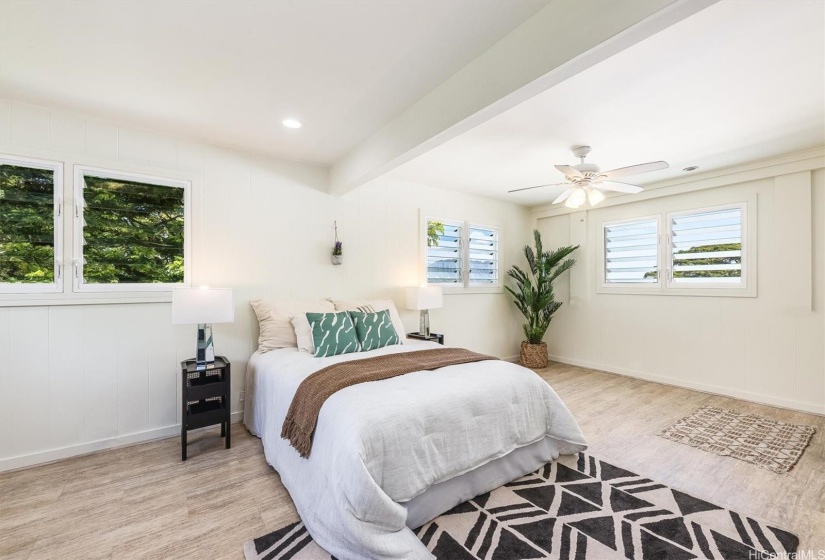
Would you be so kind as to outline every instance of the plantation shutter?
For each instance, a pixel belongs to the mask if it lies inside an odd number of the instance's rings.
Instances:
[[[468,246],[469,286],[494,286],[499,284],[499,237],[498,230],[471,225],[468,229],[469,233]]]
[[[658,283],[658,244],[659,236],[657,219],[653,218],[604,226],[605,266],[605,283],[617,284],[622,283]]]
[[[55,199],[55,170],[1,163],[0,168],[0,283],[21,284],[49,284],[55,282],[56,259],[55,244],[55,211],[57,207]]]
[[[85,175],[82,199],[82,275],[84,283],[101,284],[114,284],[181,283],[184,279],[184,213],[185,193],[184,188],[125,180]]]
[[[670,224],[671,282],[675,284],[742,283],[742,207],[736,207],[696,213],[671,215]]]
[[[463,226],[457,223],[431,220],[428,224],[428,230],[434,225],[435,238],[427,244],[427,283],[443,285],[463,285],[462,269],[463,259],[462,244]]]

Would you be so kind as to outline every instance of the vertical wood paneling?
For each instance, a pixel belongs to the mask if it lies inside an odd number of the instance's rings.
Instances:
[[[176,423],[176,389],[179,367],[176,361],[176,352],[174,342],[174,327],[171,321],[171,309],[169,305],[148,305],[146,309],[145,317],[146,339],[146,350],[148,361],[148,424],[150,428],[158,428],[172,425]]]
[[[6,308],[0,308],[0,457],[11,455],[13,428],[13,417],[12,404],[15,397],[13,371],[11,367],[11,343],[10,320],[11,309]]]
[[[20,104],[14,104],[11,109],[11,143],[23,146],[38,148],[47,148],[49,145],[49,112],[44,108]]]
[[[85,396],[84,361],[84,312],[82,307],[67,306],[49,308],[48,325],[48,362],[49,366],[48,389],[48,409],[50,424],[50,444],[54,449],[82,443],[85,439],[85,417],[83,404]]]
[[[12,104],[9,102],[4,100],[0,100],[0,145],[8,145],[11,140],[11,110]]]
[[[85,121],[81,116],[57,111],[52,111],[49,116],[50,147],[55,150],[59,150],[79,154],[85,153]]]
[[[45,307],[11,308],[9,312],[10,369],[13,373],[10,385],[13,397],[10,404],[12,417],[12,443],[8,456],[23,455],[50,448],[49,402],[49,310]]]
[[[149,160],[149,136],[146,132],[126,127],[118,127],[118,160],[142,164],[147,164]]]
[[[87,119],[85,128],[86,140],[86,153],[91,156],[116,161],[118,154],[118,127],[114,124]]]
[[[173,139],[165,136],[157,135],[151,135],[149,139],[149,164],[153,166],[174,169],[178,168],[178,161],[177,142]]]
[[[148,330],[161,326],[150,323],[148,306],[121,305],[117,306],[119,311],[116,322],[117,336],[117,351],[118,435],[145,431],[149,429],[149,383]]]
[[[116,437],[118,433],[118,336],[117,323],[120,312],[118,306],[89,306],[84,308],[84,360],[86,441],[95,441]]]

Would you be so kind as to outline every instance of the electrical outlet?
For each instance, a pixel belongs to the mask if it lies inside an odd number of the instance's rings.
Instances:
[[[245,401],[245,391],[241,391],[239,394],[239,402],[244,403]]]

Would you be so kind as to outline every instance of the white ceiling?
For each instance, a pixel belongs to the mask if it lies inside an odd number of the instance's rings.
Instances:
[[[656,160],[667,160],[671,166],[668,170],[627,178],[628,182],[644,184],[684,175],[684,166],[700,165],[700,172],[825,144],[825,2],[800,0],[727,0],[712,6],[639,43],[390,172],[396,178],[478,194],[525,205],[545,204],[565,189],[551,187],[507,195],[509,189],[564,181],[554,164],[577,164],[569,148],[586,143],[594,148],[586,161],[600,165],[603,170]]]
[[[327,164],[336,160],[541,9],[552,0],[326,0],[216,1],[196,3],[178,0],[161,2],[90,0],[55,2],[44,0],[4,0],[0,2],[0,97],[47,104],[240,148],[298,160]],[[280,126],[286,117],[299,118],[305,126],[296,132]]]

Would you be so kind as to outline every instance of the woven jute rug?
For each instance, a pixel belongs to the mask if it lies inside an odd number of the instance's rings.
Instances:
[[[658,434],[667,439],[692,446],[718,455],[729,456],[745,461],[779,474],[787,473],[796,464],[815,432],[815,428],[811,426],[790,424],[754,414],[744,414],[731,410],[707,406],[703,406]]]
[[[584,453],[574,456],[565,456],[519,479],[459,505],[416,530],[416,535],[437,560],[520,560],[524,559],[583,560],[685,560],[699,558],[719,560],[762,560],[793,557],[799,543],[798,538],[789,532],[685,493]],[[330,560],[332,556],[314,542],[303,523],[299,521],[244,543],[245,560]]]

